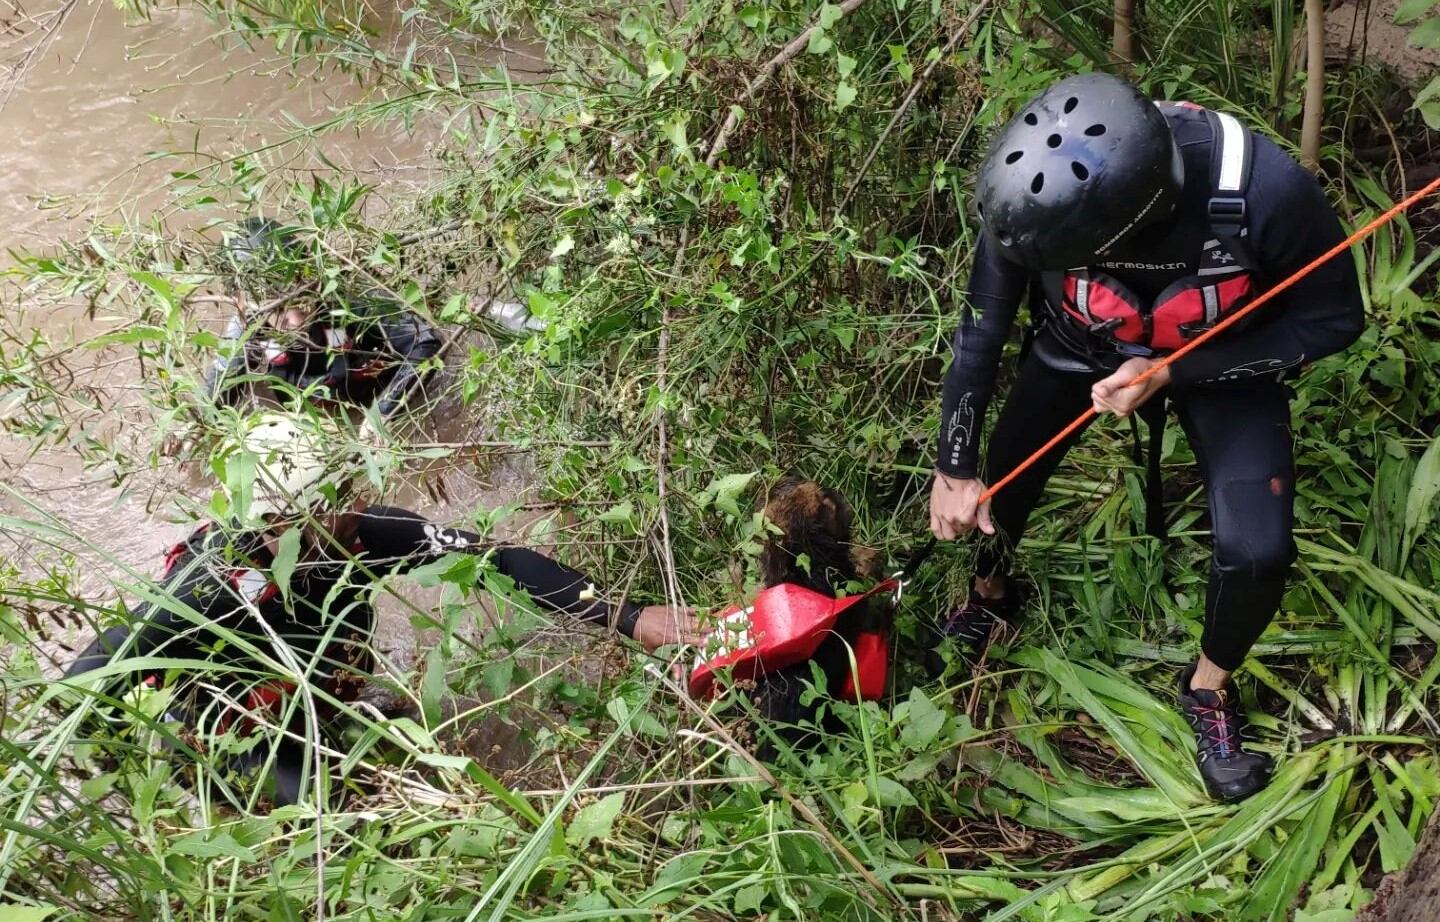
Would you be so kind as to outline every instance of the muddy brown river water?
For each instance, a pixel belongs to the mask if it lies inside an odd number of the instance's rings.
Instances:
[[[166,176],[199,158],[234,155],[285,138],[292,120],[312,123],[359,99],[361,91],[347,76],[296,77],[272,54],[213,40],[221,27],[190,10],[157,10],[147,22],[128,17],[107,0],[81,1],[39,49],[7,99],[0,87],[0,128],[7,150],[0,162],[0,251],[43,251],[59,238],[82,236],[92,220],[136,222],[158,212],[173,230],[233,216],[222,209],[177,213]],[[203,498],[210,484],[177,464],[166,464],[117,488],[109,469],[84,469],[73,451],[49,449],[37,453],[15,438],[0,434],[0,481],[18,494],[0,493],[0,510],[74,533],[59,549],[24,534],[0,535],[0,553],[32,578],[54,568],[71,574],[78,594],[100,605],[114,604],[116,577],[155,574],[163,551],[191,530],[174,501],[179,492]],[[425,175],[429,143],[423,120],[413,133],[386,129],[345,130],[265,155],[293,170],[325,169],[322,159],[360,174],[386,196],[402,196]],[[148,412],[138,398],[139,366],[122,348],[109,348],[81,367],[81,383],[97,388],[114,407],[96,431],[121,449],[143,454],[153,447]],[[444,474],[444,503],[412,487],[389,499],[438,519],[456,521],[477,507],[494,507],[523,494],[527,480],[523,458],[477,470],[454,464]],[[102,314],[90,323],[73,311],[53,310],[25,319],[58,343],[81,341],[119,322]],[[382,623],[377,645],[403,666],[412,661],[417,640],[399,604],[381,605]],[[453,412],[434,434],[445,441],[463,441],[475,422]],[[42,656],[62,662],[78,633],[57,627]],[[163,151],[199,151],[196,155],[156,156]]]

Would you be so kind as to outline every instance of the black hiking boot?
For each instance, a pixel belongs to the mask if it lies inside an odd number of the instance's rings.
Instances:
[[[997,628],[1002,625],[1013,627],[1018,624],[1021,605],[1021,599],[1016,585],[1013,580],[1008,583],[1005,596],[999,599],[988,599],[971,590],[968,598],[949,613],[936,629],[935,646],[939,647],[947,642],[955,642],[967,652],[981,651]],[[931,678],[937,677],[943,673],[945,662],[938,649],[926,651],[925,667]]]
[[[999,599],[987,599],[972,589],[967,600],[952,610],[941,626],[941,636],[954,639],[969,647],[982,648],[998,625],[1014,626],[1017,622],[1020,609],[1020,599],[1013,583],[1006,588],[1006,595]]]
[[[1181,711],[1197,736],[1197,762],[1206,787],[1213,798],[1227,802],[1244,800],[1265,786],[1273,768],[1273,760],[1267,755],[1243,749],[1243,737],[1247,728],[1243,717],[1234,702],[1235,690],[1232,683],[1220,690],[1191,689],[1190,683],[1196,668],[1192,666],[1181,673],[1179,685],[1179,702]]]

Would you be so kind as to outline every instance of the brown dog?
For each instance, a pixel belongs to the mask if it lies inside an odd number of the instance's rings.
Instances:
[[[768,536],[758,561],[764,588],[789,582],[833,597],[851,581],[876,582],[882,562],[879,552],[853,545],[853,510],[838,492],[806,479],[786,477],[770,491],[763,507],[764,517],[781,532]],[[814,720],[819,705],[801,705],[805,683],[813,677],[811,662],[819,666],[830,694],[838,694],[850,670],[850,649],[860,631],[879,629],[891,613],[884,597],[876,597],[846,611],[811,659],[756,677],[752,698],[760,714],[775,723],[779,736],[793,745],[809,740],[810,732],[795,724]],[[762,755],[773,752],[772,747],[761,744]]]

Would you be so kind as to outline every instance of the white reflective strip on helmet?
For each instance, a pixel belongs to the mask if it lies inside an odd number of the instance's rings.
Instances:
[[[1240,192],[1245,153],[1245,146],[1242,126],[1233,116],[1220,112],[1214,112],[1221,127],[1221,136],[1218,140],[1219,144],[1220,167],[1217,191],[1224,192]]]

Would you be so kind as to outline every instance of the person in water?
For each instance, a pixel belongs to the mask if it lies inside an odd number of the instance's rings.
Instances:
[[[1144,411],[1152,427],[1151,472],[1159,461],[1156,438],[1169,399],[1193,447],[1207,491],[1213,546],[1199,657],[1178,678],[1180,709],[1195,731],[1200,772],[1212,797],[1238,801],[1263,787],[1272,768],[1272,759],[1243,745],[1244,724],[1230,678],[1278,610],[1296,549],[1292,535],[1295,482],[1287,383],[1307,364],[1348,347],[1363,331],[1363,303],[1353,260],[1343,256],[1323,264],[1254,315],[1135,387],[1127,386],[1159,360],[1344,239],[1343,228],[1314,177],[1277,146],[1228,115],[1188,104],[1154,103],[1121,79],[1094,73],[1061,80],[1029,102],[997,136],[978,174],[977,200],[983,226],[944,384],[937,470],[931,496],[931,529],[942,540],[975,530],[998,537],[983,548],[968,601],[953,613],[944,629],[966,643],[981,644],[998,623],[1015,621],[1021,608],[1011,575],[1012,553],[1049,478],[1079,431],[983,505],[980,496],[1086,409],[1123,416]],[[981,434],[1002,351],[1023,300],[1036,328],[980,465]]]
[[[223,670],[228,675],[276,672],[292,661],[315,687],[339,698],[347,681],[370,670],[369,642],[375,622],[371,591],[378,581],[456,552],[488,555],[489,563],[545,611],[616,630],[648,649],[699,639],[690,610],[604,598],[587,575],[529,549],[487,541],[478,534],[434,523],[411,511],[350,498],[345,466],[329,464],[324,447],[330,435],[306,418],[274,413],[254,417],[230,461],[244,460],[255,468],[253,499],[247,503],[239,492],[232,496],[231,520],[203,523],[168,553],[156,597],[137,608],[123,623],[102,632],[70,663],[64,678],[74,682],[120,658],[162,657],[174,660],[212,660],[243,668]],[[302,795],[308,762],[306,748],[290,736],[280,740],[271,775],[276,803],[295,803]],[[101,691],[114,698],[138,684],[155,687],[165,683],[164,670],[140,670],[137,674],[106,678]],[[236,691],[236,699],[272,706],[279,693],[271,680]],[[192,688],[174,689],[194,725],[204,700],[195,691],[200,675],[183,678]],[[259,751],[241,767],[252,769],[266,760]],[[288,552],[283,547],[292,529],[300,535]],[[290,557],[287,576],[277,573],[277,562]]]
[[[387,297],[375,294],[355,295],[342,289],[315,302],[310,294],[292,292],[296,300],[285,300],[285,291],[264,302],[261,297],[282,287],[274,277],[296,267],[299,250],[290,231],[273,220],[253,218],[241,223],[240,232],[222,248],[234,297],[247,309],[229,320],[219,353],[206,372],[203,391],[209,400],[224,402],[234,399],[237,384],[248,373],[276,380],[304,393],[318,387],[321,397],[359,405],[372,400],[381,419],[389,419],[405,405],[409,394],[423,379],[425,362],[438,354],[442,344],[439,334],[426,320]]]

